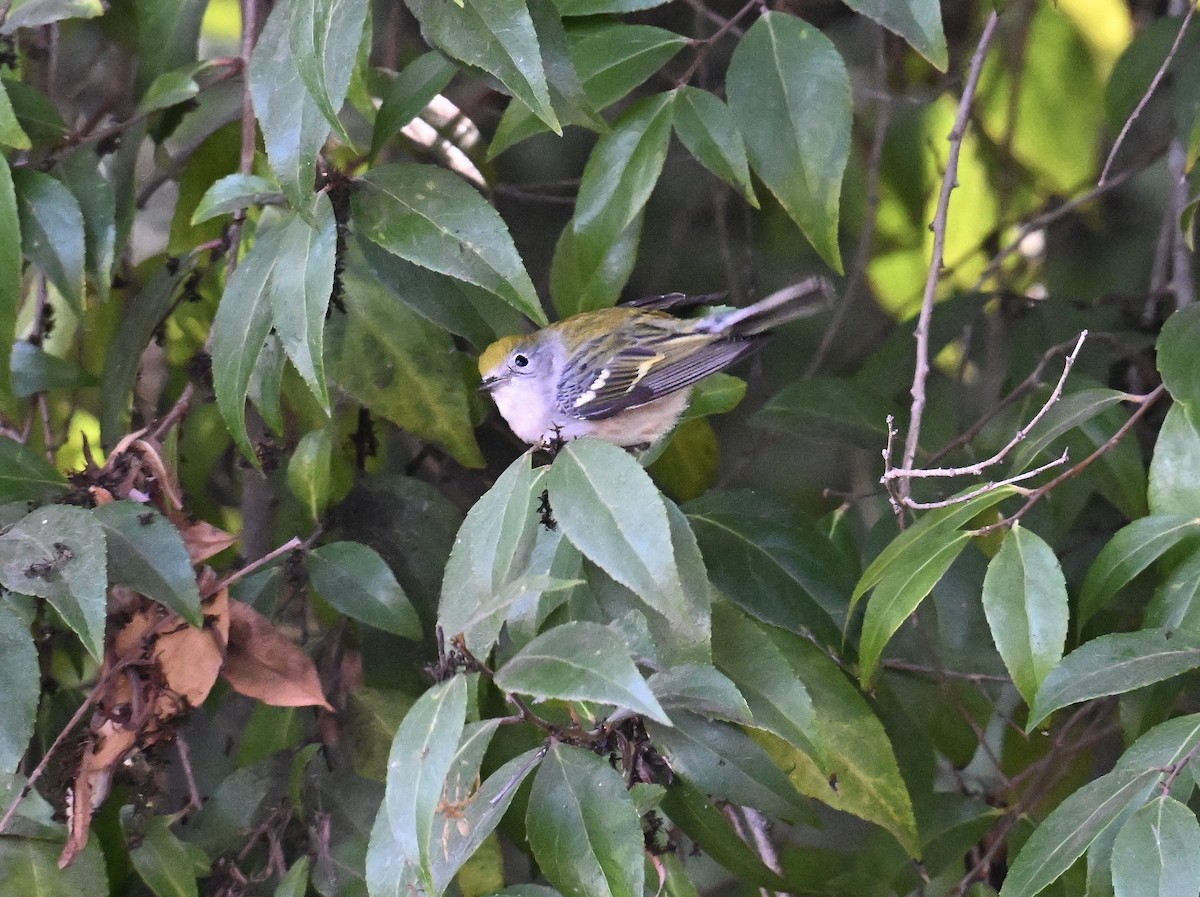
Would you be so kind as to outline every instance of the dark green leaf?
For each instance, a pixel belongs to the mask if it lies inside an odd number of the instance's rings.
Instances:
[[[415,264],[487,289],[540,325],[547,321],[505,224],[494,210],[478,193],[454,175],[430,165],[399,164],[375,168],[361,183],[353,198],[353,215],[357,230],[388,251]]]
[[[66,138],[69,129],[54,106],[45,95],[33,87],[18,80],[4,77],[3,84],[20,126],[34,143],[50,143]]]
[[[847,559],[840,557],[826,537],[815,529],[793,506],[760,492],[715,492],[687,504],[685,509],[715,584],[738,605],[757,618],[794,631],[810,631],[827,645],[840,644],[847,603],[853,584]]]
[[[0,774],[8,776],[15,772],[28,747],[33,734],[39,695],[39,677],[37,653],[27,622],[22,620],[4,603],[0,601],[0,691],[4,696],[0,717]]]
[[[590,270],[608,256],[613,246],[640,214],[662,171],[668,146],[673,100],[673,94],[659,94],[634,103],[614,124],[611,132],[601,137],[592,152],[584,169],[571,226],[575,236],[575,251],[584,270]]]
[[[110,582],[125,585],[173,610],[194,626],[201,626],[203,621],[198,587],[187,549],[177,528],[152,507],[129,501],[118,501],[98,506],[92,513],[104,531]]]
[[[58,841],[28,837],[10,836],[0,839],[0,869],[4,870],[4,886],[10,893],[38,897],[87,897],[108,892],[108,883],[103,852],[94,838],[66,869],[58,869],[58,860],[63,846]]]
[[[193,270],[190,265],[182,264],[175,268],[165,266],[157,270],[127,306],[116,334],[109,349],[101,378],[100,419],[102,442],[105,446],[113,447],[128,430],[130,398],[136,383],[139,360],[149,341],[175,306],[176,293],[182,281]]]
[[[983,586],[982,602],[995,642],[1015,685],[1028,704],[1032,704],[1038,689],[1045,678],[1061,659],[1068,628],[1069,607],[1064,576],[1055,553],[1040,537],[1015,523],[1006,536],[1000,550],[990,562]]]
[[[840,273],[842,268],[837,238],[841,184],[849,153],[851,114],[851,90],[845,66],[834,45],[814,27],[787,13],[772,12],[761,16],[745,34],[732,57],[727,75],[727,89],[730,108],[745,140],[751,166],[827,262]]]
[[[1179,515],[1155,516],[1138,519],[1118,531],[1104,547],[1090,567],[1081,589],[1078,614],[1081,627],[1122,588],[1169,550],[1183,540],[1200,534],[1200,518]]]
[[[945,73],[948,66],[948,55],[946,41],[942,26],[940,5],[936,0],[847,0],[847,6],[867,16],[901,37],[938,69]]]
[[[197,42],[204,13],[208,5],[204,0],[135,0],[137,21],[136,40],[138,63],[134,90],[140,95],[152,81],[165,72],[195,63],[197,59]]]
[[[1151,513],[1158,515],[1184,514],[1189,515],[1200,515],[1200,420],[1200,409],[1193,411],[1180,402],[1169,409],[1160,429],[1149,468],[1148,501]]]
[[[534,779],[526,817],[526,829],[530,846],[544,876],[563,893],[589,897],[642,897],[644,883],[643,840],[641,826],[624,782],[606,761],[581,748],[553,742]]]
[[[1160,629],[1105,635],[1086,643],[1066,656],[1044,681],[1031,708],[1026,728],[1029,732],[1055,710],[1082,701],[1103,696],[1123,693],[1176,676],[1200,666],[1200,641],[1184,634]]]
[[[69,155],[60,162],[56,172],[78,201],[83,216],[85,244],[85,268],[93,288],[102,303],[109,297],[115,260],[116,222],[115,198],[112,185],[91,154],[81,152]]]
[[[13,411],[13,386],[10,379],[11,357],[17,314],[21,303],[22,287],[22,240],[20,228],[18,205],[11,173],[6,160],[0,157],[0,407],[9,412]]]
[[[348,616],[389,632],[412,639],[420,638],[420,624],[415,611],[393,574],[381,557],[369,547],[356,542],[335,542],[312,551],[308,557],[307,566],[311,583],[326,601]]]
[[[196,66],[190,65],[184,68],[162,73],[150,84],[138,103],[137,114],[144,115],[189,101],[199,94],[200,89],[194,77]]]
[[[813,819],[813,811],[766,752],[740,729],[728,724],[707,720],[679,710],[673,716],[674,727],[666,727],[651,721],[646,722],[647,731],[655,746],[676,772],[686,777],[705,793],[715,798],[753,807],[785,820],[809,821]]]
[[[345,392],[372,411],[422,438],[442,444],[457,461],[467,467],[482,467],[483,459],[475,440],[471,414],[472,389],[467,380],[465,356],[455,350],[451,335],[409,310],[389,289],[361,266],[343,272],[344,300],[347,313],[335,379]]]
[[[677,90],[673,110],[673,125],[676,135],[692,155],[714,174],[740,191],[753,208],[760,207],[751,182],[745,146],[728,107],[710,92],[685,85]]]
[[[369,8],[368,0],[300,0],[289,4],[289,23],[288,38],[295,66],[305,86],[330,125],[340,133],[346,142],[350,140],[338,118],[339,110],[345,100]]]
[[[305,854],[294,862],[282,879],[273,896],[274,897],[304,897],[308,889],[311,859]]]
[[[13,172],[23,250],[75,311],[82,315],[85,255],[84,219],[79,204],[69,189],[51,176],[27,168]]]
[[[18,121],[7,91],[0,82],[0,144],[19,150],[27,150],[31,148],[32,144],[29,137],[24,131]]]
[[[188,850],[170,828],[170,818],[163,816],[151,816],[140,831],[134,833],[129,831],[129,813],[122,815],[127,836],[137,835],[136,846],[129,850],[129,858],[142,881],[158,897],[194,897],[199,893]]]
[[[540,699],[593,702],[612,705],[669,724],[669,720],[635,665],[624,642],[611,630],[599,624],[580,621],[556,626],[534,639],[496,672],[494,682],[502,691],[528,694]]]
[[[609,307],[615,304],[631,275],[637,259],[637,251],[642,232],[643,216],[639,215],[613,241],[606,252],[599,259],[580,251],[580,239],[569,224],[562,231],[553,256],[550,278],[550,286],[553,303],[561,319],[580,312]]]
[[[406,66],[390,84],[384,94],[376,118],[372,136],[371,153],[375,154],[427,106],[432,99],[444,90],[458,71],[458,67],[439,51],[429,51]]]
[[[47,599],[78,636],[86,649],[98,660],[103,654],[107,580],[104,532],[88,510],[51,504],[35,510],[0,535],[0,584],[11,591]]]
[[[1146,628],[1162,628],[1181,631],[1186,634],[1200,636],[1200,580],[1200,548],[1198,548],[1176,566],[1158,588],[1146,612],[1145,624]]]
[[[580,76],[572,60],[567,35],[561,15],[552,0],[529,0],[528,7],[537,35],[552,105],[561,124],[577,124],[603,132],[607,127],[605,120],[593,109],[586,97]]]
[[[1186,306],[1173,314],[1164,325],[1156,347],[1156,357],[1157,365],[1167,389],[1176,400],[1185,404],[1194,413],[1200,412],[1200,365],[1195,348],[1200,342],[1200,306]]]
[[[407,4],[420,23],[424,32],[437,48],[457,59],[482,69],[495,77],[523,104],[558,134],[561,127],[552,107],[540,50],[532,19],[525,4],[511,0],[463,0],[462,5],[434,0],[408,0]]]
[[[219,216],[236,212],[249,206],[280,202],[283,198],[277,185],[265,178],[258,175],[235,173],[217,180],[203,195],[192,214],[191,223],[195,225]]]
[[[1127,394],[1109,389],[1090,389],[1067,395],[1061,398],[1033,428],[1012,454],[1012,471],[1020,472],[1031,466],[1033,461],[1057,438],[1124,400]]]
[[[25,341],[17,341],[12,348],[11,369],[14,394],[19,398],[26,398],[36,393],[56,389],[71,389],[84,385],[94,385],[95,381],[76,366],[67,360],[56,357]]]
[[[331,486],[331,466],[332,444],[328,430],[315,430],[305,434],[297,445],[288,463],[287,476],[289,489],[315,522],[320,520],[329,502]]]
[[[319,194],[311,216],[312,226],[302,217],[291,217],[278,233],[278,256],[270,278],[269,289],[272,306],[271,322],[288,357],[322,407],[329,413],[329,398],[324,369],[324,327],[334,280],[336,229],[332,205],[327,194]]]
[[[694,388],[687,407],[679,422],[727,413],[739,406],[747,391],[746,381],[736,376],[724,373],[717,373],[705,378]]]
[[[1116,897],[1142,897],[1146,895],[1174,896],[1200,893],[1200,826],[1194,813],[1185,805],[1166,794],[1145,806],[1123,825],[1116,837],[1112,855],[1112,875]]]
[[[852,380],[827,378],[798,381],[785,387],[768,401],[751,419],[754,425],[802,436],[806,438],[843,440],[853,445],[874,449],[887,437],[887,416],[892,410],[888,401],[872,389]]]
[[[699,715],[737,723],[751,723],[752,716],[745,699],[731,680],[712,666],[697,664],[681,664],[650,676],[646,682],[665,710],[680,709]]]
[[[657,7],[662,5],[669,0],[556,0],[556,5],[561,15],[566,16],[578,16],[607,15],[634,12]]]
[[[46,500],[67,490],[67,482],[60,472],[32,450],[6,437],[0,437],[0,502],[25,501],[35,502]]]
[[[286,195],[295,208],[307,211],[311,207],[317,156],[329,133],[329,124],[319,106],[305,86],[289,43],[291,3],[275,6],[266,22],[250,59],[249,86],[269,162]]]

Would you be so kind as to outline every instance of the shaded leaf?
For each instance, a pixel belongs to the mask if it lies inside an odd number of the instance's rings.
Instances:
[[[171,830],[169,817],[152,815],[145,823],[144,828],[137,832],[129,832],[130,816],[126,812],[121,820],[128,836],[137,835],[136,845],[129,850],[129,858],[142,881],[158,897],[192,897],[199,893],[188,849]]]
[[[1194,813],[1185,805],[1167,795],[1163,795],[1140,810],[1122,826],[1116,837],[1112,854],[1112,875],[1116,897],[1147,897],[1152,894],[1161,897],[1180,897],[1200,892],[1200,826]]]
[[[116,221],[115,197],[112,184],[94,157],[86,153],[76,153],[67,156],[59,163],[56,172],[78,202],[83,217],[85,245],[85,270],[94,290],[102,303],[109,297],[115,261]]]
[[[14,386],[11,381],[10,368],[16,321],[22,293],[22,241],[15,187],[7,161],[0,157],[0,408],[12,411]]]
[[[370,548],[357,542],[334,542],[313,550],[308,556],[307,567],[311,583],[326,601],[346,615],[375,627],[411,639],[420,638],[420,624],[415,611],[394,575],[380,556]]]
[[[377,154],[380,149],[425,108],[431,100],[444,90],[458,71],[458,66],[441,53],[434,49],[418,57],[406,66],[390,84],[383,96],[376,118],[372,135],[371,154]]]
[[[668,724],[670,721],[631,659],[626,645],[611,629],[595,623],[576,621],[557,626],[536,637],[495,673],[494,682],[502,691],[528,694],[541,699],[594,702],[614,705]]]
[[[1188,406],[1189,410],[1194,413],[1200,412],[1200,362],[1194,349],[1200,340],[1200,307],[1185,306],[1171,315],[1164,324],[1156,346],[1156,363],[1167,389],[1176,400]]]
[[[1109,389],[1089,389],[1063,396],[1033,428],[1012,454],[1011,467],[1013,472],[1024,471],[1057,438],[1124,400],[1127,394]]]
[[[249,206],[281,202],[283,197],[277,185],[263,177],[251,174],[235,173],[221,178],[212,184],[201,198],[192,214],[191,223],[195,225],[219,216],[236,212]]]
[[[610,307],[616,302],[631,276],[637,257],[637,251],[642,232],[643,216],[639,214],[611,243],[606,251],[599,257],[580,252],[580,239],[569,224],[561,232],[552,261],[550,277],[551,296],[560,317],[567,317],[576,313]]]
[[[36,712],[39,699],[39,678],[37,652],[27,622],[22,620],[5,604],[0,601],[0,692],[6,697],[0,708],[0,774],[7,776],[15,772],[33,737]]]
[[[75,311],[82,315],[85,257],[84,218],[78,202],[66,186],[49,175],[29,169],[21,169],[11,174],[16,193],[23,252],[42,272]]]
[[[749,706],[735,684],[726,676],[713,667],[699,664],[683,664],[652,674],[646,682],[665,710],[680,709],[699,715],[737,723],[751,723],[752,717]]]
[[[367,0],[300,0],[289,5],[288,38],[295,66],[305,86],[330,125],[349,143],[350,139],[338,118],[338,113],[346,97],[369,7]]]
[[[66,491],[68,487],[67,481],[57,469],[48,463],[34,451],[7,437],[0,437],[0,501],[6,502],[17,501],[42,501]]]
[[[889,30],[900,36],[940,71],[945,72],[948,66],[948,51],[942,25],[940,4],[935,0],[846,0],[847,6],[872,19]]]
[[[823,257],[838,273],[842,268],[837,236],[842,176],[848,159],[851,117],[850,81],[841,57],[832,43],[814,27],[787,13],[771,12],[760,17],[743,36],[730,61],[727,77],[728,102],[744,139],[751,166]]]
[[[106,11],[100,0],[13,0],[4,22],[0,27],[0,34],[10,34],[21,28],[28,28],[49,24],[71,18],[91,18],[99,16]]]
[[[887,437],[887,416],[892,410],[890,403],[873,389],[853,380],[829,378],[818,378],[789,384],[772,397],[751,419],[753,425],[815,439],[843,440],[853,445],[874,449]]]
[[[1200,410],[1194,411],[1182,403],[1176,403],[1168,410],[1158,435],[1150,465],[1148,480],[1148,503],[1152,514],[1161,515],[1179,514],[1200,515],[1200,416]]]
[[[676,134],[691,154],[711,172],[740,191],[753,208],[760,207],[751,182],[745,146],[728,107],[710,92],[687,86],[677,88],[673,109],[672,123]]]

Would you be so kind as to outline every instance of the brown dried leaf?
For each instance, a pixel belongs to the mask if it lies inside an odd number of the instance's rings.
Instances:
[[[200,706],[208,695],[222,667],[229,628],[228,590],[222,589],[202,603],[205,620],[203,628],[195,628],[182,621],[159,638],[156,644],[155,657],[159,664],[167,687],[177,695],[185,699],[190,707]],[[169,709],[164,706],[160,709],[165,712]]]
[[[69,795],[68,836],[58,862],[59,869],[65,868],[86,847],[89,836],[92,813],[107,797],[115,769],[133,749],[138,734],[106,719],[91,734],[84,750],[76,776]]]
[[[192,564],[196,565],[224,550],[237,542],[237,537],[201,520],[190,522],[182,512],[170,513],[170,519],[180,532]]]
[[[236,691],[274,706],[318,706],[332,711],[325,699],[316,669],[311,660],[300,648],[280,634],[272,623],[248,605],[235,600],[229,600],[230,622],[228,649],[222,674]]]

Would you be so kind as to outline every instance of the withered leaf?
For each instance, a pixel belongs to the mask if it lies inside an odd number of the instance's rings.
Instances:
[[[325,699],[316,669],[311,660],[300,648],[280,634],[271,622],[248,605],[231,599],[229,603],[230,621],[228,648],[222,674],[234,689],[245,695],[275,706],[317,706],[332,709]]]

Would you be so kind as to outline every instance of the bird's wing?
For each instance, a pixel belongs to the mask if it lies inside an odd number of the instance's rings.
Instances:
[[[760,346],[761,339],[729,339],[701,333],[686,334],[648,321],[637,322],[637,332],[608,335],[598,350],[579,352],[561,377],[557,399],[560,409],[571,416],[590,420],[608,418],[628,409],[639,407],[677,390],[690,386],[707,376],[724,368]],[[602,351],[611,345],[612,351]]]

